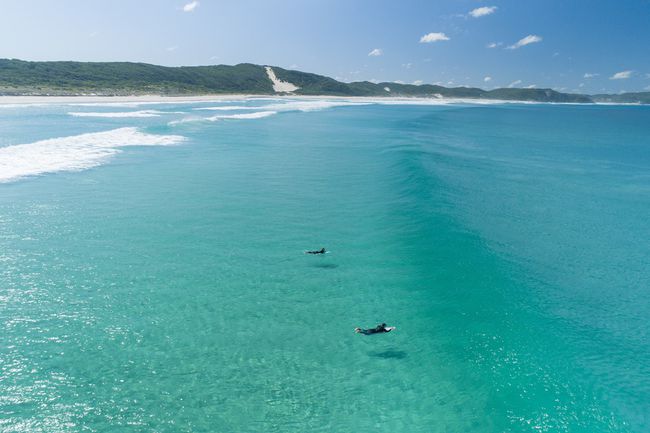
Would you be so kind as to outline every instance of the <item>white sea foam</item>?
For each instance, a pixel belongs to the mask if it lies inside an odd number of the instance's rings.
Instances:
[[[26,144],[13,145],[0,148],[0,183],[13,181],[25,177],[63,171],[79,171],[100,165],[116,154],[121,152],[118,148],[128,146],[161,146],[177,144],[186,139],[177,135],[156,135],[144,133],[133,127],[126,127],[107,131],[57,138],[48,139]]]
[[[207,118],[209,120],[214,121],[222,119],[257,119],[266,117],[271,116],[278,113],[275,111],[262,111],[258,112],[249,113],[241,114],[221,115],[217,115]]]
[[[336,107],[369,105],[373,103],[368,101],[360,102],[340,99],[342,100],[295,100],[275,99],[275,101],[284,101],[286,102],[276,103],[258,106],[220,106],[196,108],[195,110],[212,110],[216,111],[239,110],[264,110],[251,113],[238,114],[218,115],[207,117],[189,117],[179,120],[169,122],[170,126],[183,123],[207,121],[215,121],[225,119],[257,119],[270,116],[282,112],[299,111],[306,112],[322,110]]]
[[[260,107],[252,106],[214,106],[212,107],[204,107],[194,108],[194,110],[203,111],[201,110],[210,111],[226,111],[249,110],[253,110],[260,109]]]
[[[336,107],[369,105],[371,102],[359,102],[347,100],[290,100],[284,103],[272,104],[261,107],[267,110],[278,111],[301,111],[305,112],[322,110]]]
[[[226,111],[249,110],[286,111],[301,111],[305,112],[321,110],[341,106],[349,106],[368,105],[372,102],[358,102],[347,100],[298,100],[272,99],[257,99],[263,101],[276,101],[275,103],[257,106],[221,106],[203,107],[195,108],[196,111]],[[277,101],[284,101],[278,104]]]
[[[158,117],[162,114],[166,113],[154,110],[140,110],[142,111],[120,112],[69,112],[68,114],[75,117],[90,117],[113,118],[137,118]]]
[[[212,122],[227,119],[258,119],[263,118],[277,114],[277,111],[261,111],[257,112],[238,114],[231,114],[217,115],[209,117],[189,117],[182,119],[169,122],[169,125],[175,125],[187,123],[200,122],[205,122],[207,121]]]

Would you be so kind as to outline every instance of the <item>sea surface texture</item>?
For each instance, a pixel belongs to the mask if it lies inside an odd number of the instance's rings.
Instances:
[[[323,100],[249,99],[218,102],[135,104],[4,105],[0,107],[0,429],[2,433],[116,432],[405,433],[650,432],[650,107],[522,104],[458,104]],[[382,322],[398,328],[389,334],[366,336],[354,333],[354,327],[373,327]],[[332,252],[321,256],[304,255],[303,251],[324,247]]]

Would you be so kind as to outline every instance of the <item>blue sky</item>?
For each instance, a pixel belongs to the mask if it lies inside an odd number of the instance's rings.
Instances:
[[[236,0],[111,0],[20,0],[0,3],[0,57],[32,60],[131,61],[170,65],[234,64],[244,62],[275,65],[328,75],[344,81],[370,80],[436,83],[447,86],[508,87],[548,87],[563,91],[591,93],[650,90],[650,0],[515,0],[501,1],[449,0]]]

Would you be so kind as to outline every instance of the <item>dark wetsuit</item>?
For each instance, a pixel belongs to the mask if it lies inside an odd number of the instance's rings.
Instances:
[[[359,333],[366,335],[369,335],[379,333],[384,333],[389,332],[392,330],[386,328],[385,325],[378,325],[377,327],[369,329],[360,329]]]
[[[308,251],[305,253],[310,254],[325,254],[326,252],[325,248],[320,249],[322,250],[312,251]]]

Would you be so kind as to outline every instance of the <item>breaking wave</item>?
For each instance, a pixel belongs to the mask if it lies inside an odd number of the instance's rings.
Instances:
[[[204,122],[208,121],[212,122],[227,119],[258,119],[263,118],[277,114],[277,111],[259,111],[259,112],[236,114],[231,114],[217,115],[209,117],[189,117],[179,120],[169,122],[169,125],[174,125],[186,123],[200,122]]]
[[[158,117],[162,114],[166,113],[154,110],[140,110],[142,111],[120,112],[69,112],[68,114],[75,117],[90,117],[113,118],[139,118],[154,117]]]
[[[144,133],[133,127],[126,127],[102,132],[81,134],[73,136],[42,140],[31,143],[14,145],[0,148],[0,183],[11,182],[25,177],[64,171],[78,171],[88,169],[103,164],[111,157],[121,152],[120,147],[131,146],[161,146],[177,144],[185,140],[185,137],[174,135],[157,135]]]

